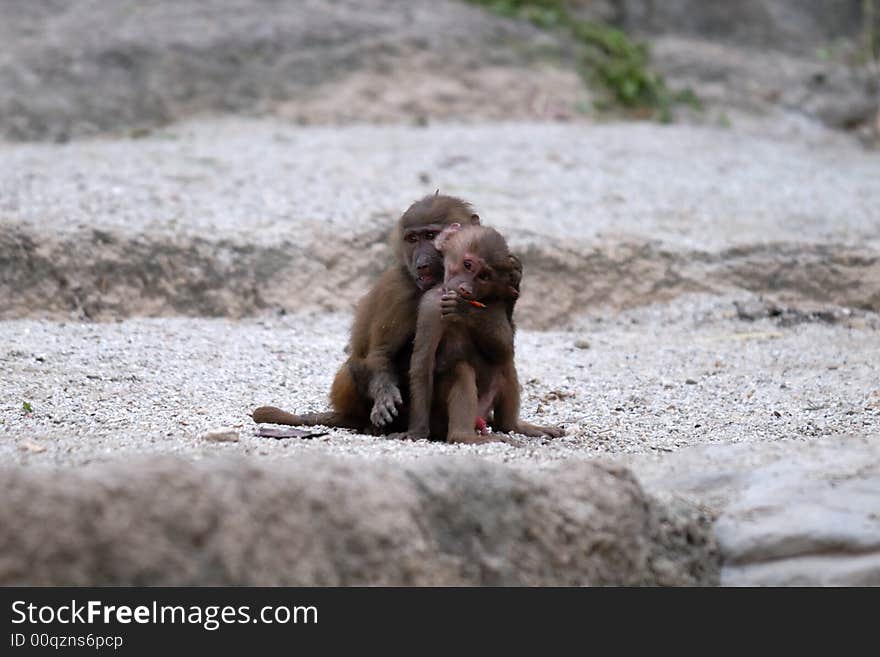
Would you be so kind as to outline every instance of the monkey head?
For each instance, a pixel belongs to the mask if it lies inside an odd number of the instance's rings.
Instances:
[[[444,289],[455,292],[464,299],[472,301],[488,302],[500,299],[512,300],[518,297],[522,270],[519,260],[509,252],[506,241],[496,230],[481,226],[462,226],[452,223],[435,238],[435,246],[444,256]]]
[[[419,289],[424,292],[440,282],[443,277],[443,258],[434,245],[435,238],[447,227],[454,224],[470,226],[479,224],[479,217],[468,203],[458,198],[437,193],[426,197],[412,204],[401,217],[392,235],[392,246],[398,261],[408,272]]]

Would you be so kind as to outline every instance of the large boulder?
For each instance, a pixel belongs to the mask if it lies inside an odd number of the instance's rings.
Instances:
[[[715,530],[723,561],[721,584],[728,586],[880,586],[880,439],[875,435],[837,437],[832,441],[812,441],[796,440],[737,445],[728,444],[682,450],[660,461],[635,459],[631,465],[647,489],[662,499],[670,495],[685,497],[718,513]]]
[[[707,520],[686,510],[667,510],[646,496],[632,475],[623,468],[586,462],[568,464],[553,470],[528,473],[477,459],[428,460],[411,465],[393,462],[319,458],[265,465],[239,459],[210,459],[198,462],[164,457],[88,466],[84,470],[13,468],[0,469],[0,488],[4,501],[0,515],[0,585],[676,585],[717,583],[718,562]]]

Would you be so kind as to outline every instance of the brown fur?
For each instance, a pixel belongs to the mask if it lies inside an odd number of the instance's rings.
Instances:
[[[445,278],[443,286],[428,291],[420,303],[414,349],[410,369],[411,409],[408,431],[397,436],[415,439],[431,437],[464,443],[485,442],[498,438],[475,434],[475,418],[492,416],[492,426],[496,431],[555,437],[563,434],[561,429],[531,425],[520,420],[520,390],[514,359],[514,324],[512,318],[513,305],[518,297],[521,272],[519,261],[510,254],[505,239],[496,231],[479,225],[457,230],[453,227],[443,231],[435,242],[445,256]],[[475,307],[469,301],[479,301],[485,307]]]
[[[294,425],[320,425],[353,429],[373,433],[399,430],[407,425],[407,377],[419,303],[424,292],[440,282],[443,274],[443,260],[433,243],[434,237],[449,224],[473,225],[479,223],[479,218],[468,203],[455,197],[435,194],[414,202],[401,217],[391,235],[391,244],[396,260],[358,305],[350,338],[348,359],[336,374],[330,393],[331,412],[296,415],[274,407],[257,407],[252,416],[255,421]]]

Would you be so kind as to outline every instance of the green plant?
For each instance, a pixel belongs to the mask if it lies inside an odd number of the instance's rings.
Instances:
[[[702,109],[701,103],[692,90],[671,91],[662,76],[651,69],[649,51],[646,44],[633,41],[622,31],[610,26],[576,18],[568,9],[564,0],[468,0],[473,4],[478,4],[502,16],[524,18],[544,29],[558,29],[567,31],[574,37],[580,48],[577,65],[580,74],[587,84],[605,89],[607,97],[596,102],[597,110],[618,106],[642,115],[652,115],[662,121],[669,121],[672,117],[672,107],[676,104],[687,104],[697,109]]]
[[[22,408],[25,413],[30,414],[34,412],[34,410],[30,402],[28,401],[24,401],[22,405]]]
[[[863,33],[863,45],[866,57],[876,60],[880,59],[880,14],[877,13],[874,0],[863,0],[862,7]]]

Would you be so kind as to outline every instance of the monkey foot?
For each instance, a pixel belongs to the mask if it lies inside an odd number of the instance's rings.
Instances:
[[[520,423],[515,430],[515,432],[529,437],[550,438],[556,438],[565,435],[565,431],[564,428],[558,427],[547,427],[525,423]]]

